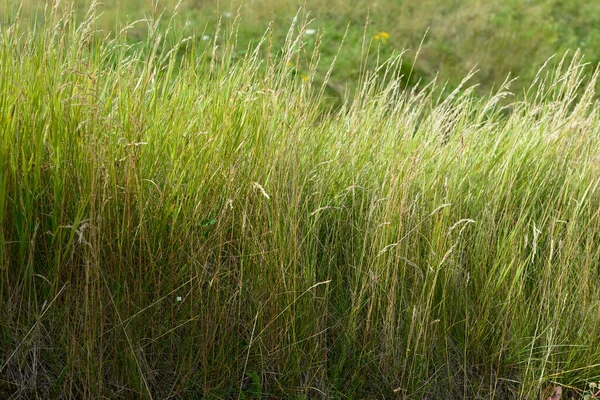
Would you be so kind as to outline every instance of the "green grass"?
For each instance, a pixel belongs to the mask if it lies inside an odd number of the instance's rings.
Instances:
[[[259,41],[269,23],[274,23],[273,41],[275,49],[280,49],[294,17],[301,8],[300,15],[308,14],[311,21],[309,28],[326,32],[319,52],[324,66],[317,69],[316,79],[323,80],[327,67],[337,54],[337,67],[328,81],[328,96],[340,98],[355,91],[361,69],[362,39],[367,20],[367,37],[377,46],[383,59],[407,50],[404,63],[412,73],[412,86],[420,79],[427,82],[436,78],[453,90],[474,66],[480,71],[471,81],[478,84],[477,93],[482,96],[498,88],[509,73],[520,78],[511,87],[518,93],[527,88],[540,66],[553,55],[580,48],[592,64],[600,63],[600,3],[586,0],[423,0],[417,3],[405,0],[228,0],[224,1],[192,0],[160,0],[159,9],[169,15],[179,5],[173,24],[185,35],[194,35],[198,48],[207,45],[201,38],[205,35],[213,38],[220,18],[223,24],[220,29],[227,29],[238,13],[242,20],[238,25],[238,46],[234,55],[243,56],[248,45],[253,48]],[[107,33],[119,31],[126,23],[140,20],[153,13],[153,2],[148,0],[104,0],[99,8],[97,26],[103,38]],[[307,54],[299,53],[297,68],[300,73],[307,74],[310,63],[310,52],[315,44],[315,36],[306,35]],[[21,0],[24,4],[23,9],[25,16],[41,15],[46,1],[36,0]],[[147,27],[141,22],[128,31],[129,44],[145,40]],[[75,0],[79,17],[86,13],[92,0]],[[385,44],[376,40],[375,35],[382,31],[391,35]],[[0,1],[0,15],[6,15],[5,1]],[[7,2],[12,10],[16,9],[19,2]],[[374,56],[369,62],[369,67],[374,68],[377,62]],[[346,40],[338,55],[340,41],[345,34]],[[411,64],[420,48],[415,65]]]
[[[508,83],[488,96],[477,95],[469,82],[450,94],[435,83],[408,90],[400,58],[380,58],[380,67],[360,69],[353,99],[327,112],[325,74],[316,81],[318,53],[307,53],[301,30],[290,30],[280,51],[267,30],[260,50],[237,54],[234,35],[219,36],[207,50],[173,25],[168,35],[169,19],[134,46],[125,32],[105,39],[97,33],[94,17],[75,25],[68,14],[51,13],[36,27],[17,19],[0,30],[0,395],[28,398],[293,398],[537,398],[547,385],[560,386],[575,398],[600,377],[600,292],[598,288],[600,257],[600,119],[594,91],[597,75],[590,75],[578,54],[544,69],[507,113]],[[308,64],[304,80],[293,65],[302,56],[316,61]]]

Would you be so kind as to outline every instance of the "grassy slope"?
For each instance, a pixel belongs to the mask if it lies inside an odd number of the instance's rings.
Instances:
[[[528,86],[540,65],[553,55],[580,48],[592,65],[600,61],[600,3],[586,0],[504,0],[424,0],[419,2],[391,0],[327,0],[246,0],[240,8],[240,0],[218,2],[206,0],[162,0],[159,5],[169,14],[179,2],[179,13],[173,22],[187,34],[196,34],[200,47],[202,35],[214,36],[219,16],[229,23],[239,10],[242,20],[239,31],[237,55],[243,54],[248,45],[257,43],[271,20],[275,22],[274,40],[277,48],[281,47],[293,18],[302,5],[314,20],[309,28],[325,30],[326,34],[320,53],[325,66],[330,65],[346,32],[346,39],[337,59],[337,67],[329,81],[331,95],[343,96],[347,89],[353,92],[359,75],[364,25],[368,17],[367,36],[380,46],[381,56],[385,58],[408,49],[405,65],[411,61],[425,36],[419,56],[413,70],[413,84],[419,77],[428,82],[438,75],[441,82],[448,82],[453,89],[472,68],[477,67],[480,71],[473,81],[480,84],[479,94],[488,93],[492,87],[498,88],[509,73],[521,79],[512,86],[517,93]],[[107,0],[102,2],[99,27],[106,32],[114,31],[126,21],[137,20],[152,13],[152,2],[145,0]],[[144,40],[146,33],[144,23],[130,31],[130,41]],[[300,55],[298,67],[301,73],[306,73],[310,63],[306,55]],[[33,10],[46,3],[39,0],[24,0],[26,10]],[[380,31],[388,32],[390,36],[386,43],[377,42],[373,36]],[[81,15],[88,9],[91,0],[78,0],[77,4]],[[308,46],[312,46],[316,38],[307,36]],[[325,68],[320,68],[318,78],[323,79]],[[373,57],[370,66],[374,67],[376,63]],[[228,22],[227,13],[232,14]]]
[[[489,98],[476,98],[468,88],[444,97],[433,87],[408,93],[394,77],[399,66],[397,58],[368,73],[354,101],[332,116],[321,114],[322,86],[296,78],[287,63],[303,51],[297,36],[289,35],[282,55],[233,58],[232,49],[209,49],[215,57],[205,57],[189,46],[182,52],[161,46],[156,31],[132,50],[124,39],[98,40],[90,23],[75,29],[67,18],[34,33],[28,25],[2,26],[0,41],[0,299],[0,393],[18,393],[24,397],[75,397],[232,398],[257,396],[255,392],[278,398],[356,397],[457,398],[534,398],[549,382],[579,388],[600,376],[600,294],[597,290],[600,216],[598,107],[592,100],[595,77],[585,79],[578,59],[542,76],[507,117],[498,106],[506,89]],[[589,85],[582,98],[574,98],[580,85]]]

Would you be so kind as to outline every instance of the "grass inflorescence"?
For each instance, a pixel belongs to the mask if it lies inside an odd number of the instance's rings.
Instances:
[[[268,29],[261,47],[235,58],[235,33],[204,50],[172,29],[165,33],[149,15],[147,40],[136,45],[127,43],[127,28],[114,36],[97,36],[93,8],[85,22],[75,24],[71,13],[48,10],[45,23],[33,27],[17,19],[0,29],[0,393],[28,398],[467,398],[536,398],[549,384],[580,394],[600,376],[600,293],[598,284],[600,259],[600,120],[594,90],[596,80],[577,54],[541,70],[528,91],[507,106],[510,81],[488,96],[476,96],[467,81],[450,95],[434,82],[407,90],[400,56],[383,61],[377,70],[365,70],[353,99],[334,109],[326,107],[326,82],[313,81],[319,50],[310,56],[313,75],[299,77],[290,66],[304,50],[302,22],[290,31],[283,49],[272,48]]]

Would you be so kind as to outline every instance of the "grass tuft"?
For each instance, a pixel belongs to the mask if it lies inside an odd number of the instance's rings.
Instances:
[[[271,26],[257,49],[237,57],[234,25],[204,51],[173,26],[158,30],[159,10],[147,18],[148,39],[132,46],[126,32],[100,39],[93,8],[82,23],[75,23],[73,10],[47,9],[45,22],[32,27],[18,18],[0,28],[0,393],[27,398],[367,398],[537,398],[550,384],[581,395],[600,376],[600,293],[597,289],[600,260],[600,120],[594,90],[598,73],[588,76],[580,53],[563,59],[554,70],[543,69],[521,99],[510,102],[510,79],[490,96],[476,97],[468,78],[452,92],[434,83],[407,88],[401,56],[386,59],[375,69],[364,68],[356,94],[337,108],[327,107],[327,82],[314,81],[319,55],[316,49],[306,79],[290,67],[304,50],[307,21],[289,32],[283,49],[273,47]]]

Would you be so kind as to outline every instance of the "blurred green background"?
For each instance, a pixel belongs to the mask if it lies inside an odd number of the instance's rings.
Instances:
[[[449,88],[455,87],[472,68],[480,70],[471,82],[479,85],[478,92],[485,93],[502,83],[509,74],[519,79],[511,87],[516,93],[528,86],[540,66],[551,56],[581,49],[592,67],[600,61],[600,1],[578,0],[368,0],[254,0],[238,1],[181,0],[174,22],[175,31],[185,36],[193,34],[199,45],[208,45],[214,36],[220,18],[222,22],[221,34],[228,31],[239,11],[240,19],[237,53],[242,54],[262,37],[270,21],[275,23],[275,44],[281,45],[296,14],[300,11],[298,23],[306,16],[310,21],[308,34],[304,34],[306,59],[300,59],[294,66],[302,77],[309,62],[312,48],[321,30],[325,33],[320,47],[321,61],[317,76],[323,76],[338,51],[336,66],[329,85],[330,90],[341,96],[352,91],[360,72],[363,37],[367,20],[366,37],[370,45],[370,63],[375,66],[378,51],[380,59],[406,50],[404,72],[412,72],[410,83],[428,82],[437,76],[439,83],[447,83]],[[99,29],[113,33],[125,24],[154,14],[155,2],[147,0],[104,0],[100,6]],[[44,6],[51,1],[24,0],[22,13],[25,18],[42,15]],[[158,6],[166,25],[177,4],[177,0],[162,0]],[[11,0],[0,6],[4,21],[14,15],[19,3]],[[139,23],[128,38],[132,42],[143,40],[147,32],[147,24]],[[79,15],[84,16],[91,0],[80,0],[76,2]],[[422,41],[422,48],[413,66],[413,61]],[[340,45],[346,32],[346,38],[340,50]]]

